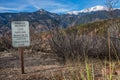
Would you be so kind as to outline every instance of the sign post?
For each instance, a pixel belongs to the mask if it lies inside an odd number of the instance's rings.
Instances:
[[[12,43],[13,47],[18,47],[20,50],[20,55],[21,59],[20,57],[21,61],[20,59],[21,63],[21,73],[24,74],[24,56],[23,58],[24,52],[24,47],[31,45],[30,44],[29,31],[29,22],[27,21],[13,21],[11,25],[12,27]]]
[[[20,57],[21,61],[21,73],[24,74],[24,56],[23,58],[24,51],[22,46],[20,49],[21,59]]]

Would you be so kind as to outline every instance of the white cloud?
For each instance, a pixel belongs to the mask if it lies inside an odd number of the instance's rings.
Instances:
[[[6,7],[0,7],[0,12],[5,12],[18,11],[22,11],[26,6],[27,5],[22,5],[22,6],[14,8]]]
[[[30,11],[35,10],[43,9],[47,10],[51,12],[58,13],[62,13],[66,12],[71,11],[78,7],[78,6],[73,3],[69,2],[71,1],[66,1],[62,2],[64,1],[50,0],[21,0],[16,3],[17,2],[8,2],[10,3],[6,2],[5,3],[4,5],[3,2],[0,6],[0,12],[16,12],[25,11],[32,10]]]
[[[28,0],[29,3],[37,9],[44,8],[53,8],[64,7],[68,7],[66,5],[56,2],[53,0]]]
[[[62,13],[67,12],[72,10],[68,9],[60,8],[62,9],[59,9],[51,10],[51,12],[60,13]]]
[[[72,6],[72,7],[70,6],[74,4],[70,3],[67,3],[69,4],[57,2],[54,0],[27,0],[31,5],[32,6],[36,8],[37,9],[41,9],[42,8],[50,11],[51,12],[58,13],[62,13],[70,11],[77,6]]]

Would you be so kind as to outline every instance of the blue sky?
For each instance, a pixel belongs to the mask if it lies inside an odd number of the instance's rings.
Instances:
[[[91,7],[98,5],[103,5],[104,7],[105,3],[105,0],[0,0],[0,11],[1,13],[6,12],[32,12],[40,9],[44,9],[51,12],[56,13],[63,13],[71,11],[75,11]],[[117,4],[116,7],[120,7],[120,4]]]

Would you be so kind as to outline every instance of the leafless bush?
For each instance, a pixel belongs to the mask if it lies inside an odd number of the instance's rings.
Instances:
[[[109,12],[110,19],[111,18],[116,18],[113,12],[115,11],[113,11],[117,4],[119,4],[120,0],[105,0],[105,4],[107,9]]]
[[[30,50],[30,53],[35,53],[40,51],[47,52],[49,47],[49,45],[47,37],[48,36],[47,33],[41,32],[35,32],[38,30],[34,29],[36,30],[32,29],[31,30],[30,32],[32,33],[30,33],[31,37],[30,36],[31,40],[31,43],[29,48],[27,49]]]
[[[68,60],[66,59],[74,60],[81,59],[85,57],[85,56],[98,57],[109,57],[109,53],[110,51],[110,56],[116,56],[117,53],[117,57],[118,56],[120,49],[119,32],[120,32],[119,28],[120,28],[119,24],[116,23],[108,25],[107,30],[108,30],[108,34],[106,34],[103,36],[102,36],[95,34],[91,35],[88,33],[79,33],[78,30],[74,30],[72,31],[68,29],[69,30],[63,30],[59,28],[56,28],[51,31],[51,36],[52,34],[50,41],[49,40],[51,48],[53,51],[58,57],[59,58],[63,60],[64,61]],[[112,39],[109,37],[114,37],[118,39]],[[110,43],[109,41],[110,39]]]
[[[0,51],[8,51],[8,53],[11,48],[12,50],[12,43],[10,42],[12,42],[10,37],[12,37],[6,33],[7,34],[2,34],[4,35],[0,37]]]
[[[79,59],[83,58],[85,54],[89,53],[92,47],[93,48],[95,45],[94,44],[98,44],[96,43],[93,44],[92,42],[93,42],[93,38],[92,40],[89,36],[85,35],[78,35],[77,31],[73,32],[66,31],[66,32],[63,31],[58,29],[54,29],[56,30],[53,30],[51,34],[52,36],[51,40],[50,41],[51,48],[53,51],[58,57],[59,58],[60,58],[65,61],[68,59],[72,60]]]
[[[109,26],[108,31],[110,35],[110,45],[112,49],[112,54],[114,52],[116,55],[120,57],[120,23],[116,21],[112,21],[112,22]]]

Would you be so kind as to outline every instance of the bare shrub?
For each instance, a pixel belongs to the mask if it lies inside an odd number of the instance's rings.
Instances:
[[[109,12],[110,19],[111,18],[116,18],[114,14],[114,10],[113,12],[114,8],[118,5],[116,4],[119,4],[120,0],[105,0],[105,4],[107,9]]]
[[[90,32],[85,32],[79,33],[79,30],[75,29],[69,29],[65,30],[57,27],[55,28],[51,31],[50,30],[51,36],[51,37],[49,41],[51,48],[53,51],[58,57],[59,58],[63,60],[64,61],[69,60],[73,60],[71,61],[75,60],[82,59],[87,56],[98,58],[97,57],[105,58],[103,57],[109,57],[109,52],[110,54],[110,56],[116,57],[116,53],[118,57],[120,49],[119,32],[120,34],[120,26],[119,24],[115,22],[114,24],[110,23],[106,25],[104,25],[108,28],[106,29],[107,35],[105,32],[105,34],[101,36],[96,33],[98,32],[95,32],[95,33],[91,35]],[[111,38],[112,37],[114,38]],[[118,39],[115,39],[116,38]]]
[[[6,34],[8,33],[4,34],[0,37],[0,51],[8,51],[9,53],[10,49],[14,48],[12,46],[12,45],[11,41],[12,43],[10,33]]]
[[[112,21],[112,22],[109,26],[108,31],[110,34],[110,39],[111,41],[110,42],[112,53],[114,53],[114,55],[116,55],[120,57],[120,23],[117,21]]]
[[[100,39],[96,36],[94,36],[94,38],[84,34],[84,35],[77,34],[79,33],[77,31],[69,32],[69,30],[65,32],[61,30],[57,29],[54,30],[51,33],[52,37],[50,41],[50,44],[51,48],[56,55],[64,61],[66,61],[68,59],[74,61],[72,60],[76,60],[84,58],[85,55],[89,53],[91,55],[96,55],[93,53],[97,53],[99,52],[100,54],[100,51],[105,51],[103,50],[99,50],[99,47],[103,46],[102,45],[98,43],[103,41],[100,41],[103,39]],[[104,49],[106,48],[101,48]]]

